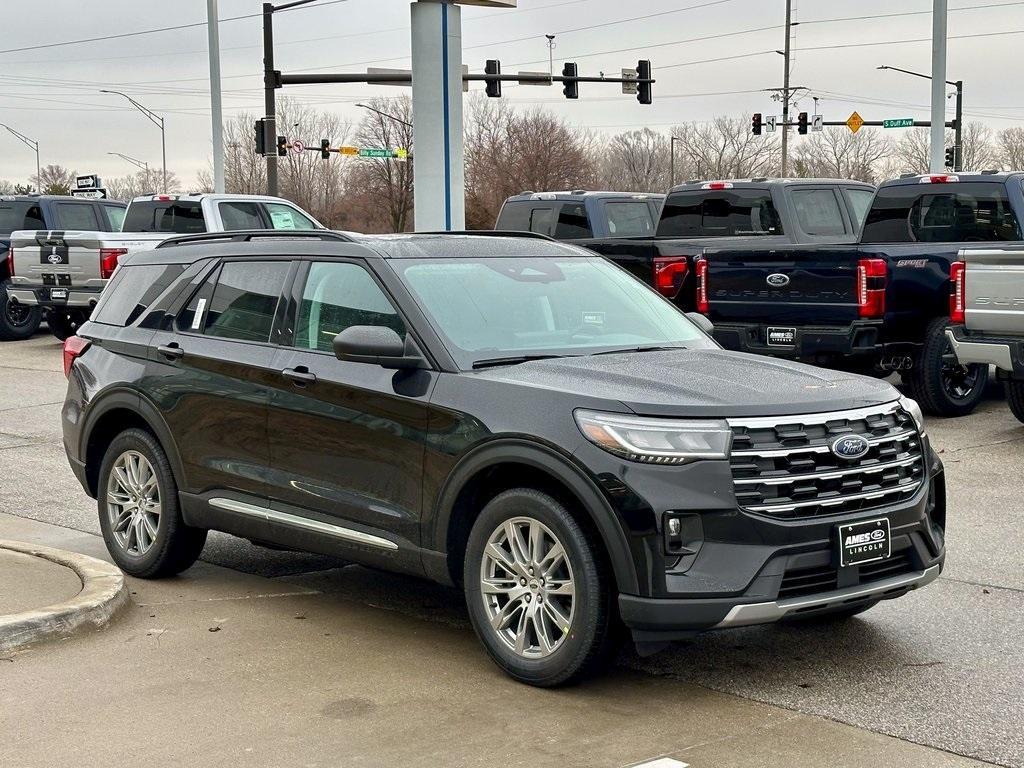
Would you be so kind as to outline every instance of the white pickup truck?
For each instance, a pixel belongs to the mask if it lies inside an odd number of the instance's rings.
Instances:
[[[52,333],[61,340],[69,337],[87,320],[120,259],[132,252],[152,249],[165,239],[180,234],[262,229],[287,230],[324,229],[314,218],[287,200],[274,197],[249,195],[196,194],[192,195],[149,195],[133,199],[127,208],[121,232],[62,230],[15,231],[11,235],[10,257],[13,273],[6,288],[9,302],[42,309]]]
[[[996,249],[966,249],[961,251],[951,269],[951,317],[953,324],[945,331],[961,364],[979,363],[995,365],[998,379],[1004,380],[1010,409],[1019,421],[1024,422],[1024,247],[1008,247]]]

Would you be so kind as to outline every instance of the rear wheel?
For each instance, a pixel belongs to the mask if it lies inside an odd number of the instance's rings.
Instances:
[[[612,594],[606,573],[601,569],[597,546],[563,505],[549,495],[523,487],[504,492],[487,504],[471,530],[465,558],[464,576],[467,605],[475,631],[494,661],[517,681],[547,688],[573,681],[607,664],[618,643]]]
[[[47,313],[46,320],[52,334],[58,339],[63,341],[76,334],[78,328],[85,322],[84,317],[79,311],[55,310],[51,310]]]
[[[1006,385],[1007,401],[1013,414],[1020,422],[1024,423],[1024,381],[1007,381]]]
[[[924,346],[913,367],[905,379],[911,388],[915,398],[926,412],[936,415],[952,417],[968,415],[976,408],[984,396],[989,377],[988,364],[975,364],[963,365],[958,361],[944,330],[950,325],[948,318],[936,318],[930,322],[926,330]]]
[[[0,341],[22,340],[31,337],[37,330],[41,322],[41,310],[37,307],[32,307],[12,301],[8,298],[6,288],[8,282],[0,282]]]

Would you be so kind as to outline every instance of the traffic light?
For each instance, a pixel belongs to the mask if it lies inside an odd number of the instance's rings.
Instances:
[[[331,143],[329,139],[322,139],[320,143],[320,153],[322,159],[329,159],[330,155],[330,143]]]
[[[577,76],[578,78],[578,68],[576,63],[572,62],[566,62],[563,67],[562,74],[563,78],[572,78],[565,81],[563,85],[563,94],[568,99],[578,99],[579,94]]]
[[[266,146],[265,123],[263,119],[255,120],[255,151],[257,155],[264,156],[266,155]]]
[[[648,60],[639,60],[637,66],[637,72],[638,84],[637,99],[640,104],[649,106],[652,102],[652,83],[650,82],[652,73],[651,62]]]
[[[287,156],[287,148],[288,138],[285,136],[277,136],[276,144],[277,148],[277,156]]]
[[[949,168],[954,168],[955,164],[956,146],[950,146],[945,149],[945,166]]]
[[[496,79],[483,81],[489,98],[502,98],[502,80]],[[495,58],[488,58],[483,68],[483,75],[502,75],[502,62]]]
[[[752,119],[752,134],[758,136],[762,134],[762,130],[763,122],[762,113],[754,113]]]
[[[798,116],[798,133],[805,136],[808,132],[808,112],[801,112]]]

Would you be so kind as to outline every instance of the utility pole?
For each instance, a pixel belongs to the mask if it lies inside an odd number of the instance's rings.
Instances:
[[[788,136],[790,93],[791,45],[792,10],[792,0],[786,0],[785,23],[785,42],[783,54],[784,58],[784,75],[782,99],[782,127],[781,150],[782,155],[781,164],[781,176],[785,178],[788,174]]]
[[[223,128],[218,17],[217,0],[207,0],[208,22],[208,44],[210,75],[214,185],[214,193],[225,193]]]
[[[945,119],[946,52],[947,46],[947,0],[933,0],[932,78],[931,99],[930,162],[930,172],[941,174],[945,169],[945,137],[944,133]]]

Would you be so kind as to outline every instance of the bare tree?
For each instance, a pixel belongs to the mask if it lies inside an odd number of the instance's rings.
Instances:
[[[31,175],[30,180],[43,194],[56,195],[67,195],[74,186],[77,172],[58,165],[51,164],[43,167],[40,172],[39,176]]]
[[[394,99],[374,98],[366,103],[374,110],[369,110],[355,132],[356,142],[362,148],[406,149],[410,156],[408,161],[393,158],[373,159],[351,159],[347,171],[346,185],[348,192],[345,200],[352,208],[351,212],[362,225],[355,228],[365,231],[379,231],[404,232],[413,226],[413,165],[410,157],[413,150],[412,99],[408,94]]]
[[[999,159],[999,166],[1004,170],[1024,170],[1024,128],[1014,127],[1000,131],[997,136]]]
[[[600,166],[601,183],[605,188],[617,191],[656,192],[666,191],[671,185],[670,170],[671,166],[670,141],[667,137],[648,128],[641,130],[622,133],[612,137],[603,151]]]
[[[904,173],[927,173],[930,169],[930,134],[928,128],[914,128],[907,131],[899,140],[894,143],[891,158],[884,166],[886,176],[891,177]],[[980,170],[990,168],[999,164],[998,152],[992,141],[992,130],[985,125],[977,122],[966,123],[963,132],[963,169],[968,170]],[[945,134],[945,146],[953,146],[956,136],[948,129]]]
[[[115,200],[128,201],[140,195],[153,194],[163,191],[163,176],[160,168],[150,168],[149,171],[141,170],[134,174],[121,177],[117,177],[105,181],[108,197]],[[176,174],[169,170],[167,174],[167,192],[176,193],[182,191],[182,185]]]
[[[878,179],[879,164],[891,153],[891,142],[877,131],[863,130],[855,134],[844,127],[829,127],[814,134],[796,146],[794,153],[796,175],[804,177],[856,179],[874,183]]]
[[[777,175],[781,162],[781,152],[778,139],[771,135],[753,136],[746,117],[736,118],[721,116],[709,122],[696,122],[686,123],[675,127],[672,132],[681,142],[680,154],[692,168],[692,175],[698,178],[739,178]]]

